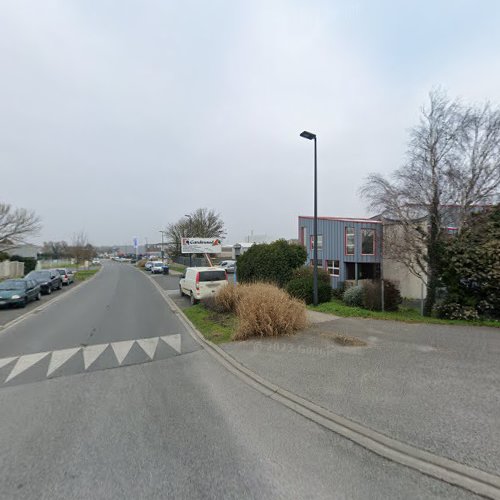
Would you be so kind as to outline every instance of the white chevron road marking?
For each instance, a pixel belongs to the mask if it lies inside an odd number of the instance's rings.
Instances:
[[[159,339],[159,337],[154,337],[156,338],[140,339],[136,341],[138,344],[144,351],[149,357],[151,359],[153,359],[158,343]]]
[[[181,352],[181,335],[178,334],[164,336],[123,341],[79,347],[10,357],[0,359],[0,368],[4,367],[16,361],[4,383],[8,382],[34,365],[50,354],[50,359],[46,375],[47,378],[81,351],[83,356],[84,366],[85,371],[101,356],[108,346],[111,346],[119,366],[121,365],[132,348],[135,342],[141,348],[151,361],[154,358],[160,339],[180,354]]]
[[[5,381],[6,382],[10,381],[15,377],[23,372],[45,357],[50,353],[48,352],[41,352],[43,353],[38,353],[27,355],[21,356]]]
[[[119,364],[121,364],[132,347],[134,343],[134,339],[130,341],[123,341],[111,343],[112,348],[114,352]]]
[[[14,356],[16,357],[12,357],[0,359],[0,368],[4,367],[5,366],[14,360],[18,358],[18,356]]]
[[[162,340],[179,353],[181,353],[181,335],[179,334],[175,334],[177,335],[163,336],[161,338]]]
[[[47,376],[49,376],[56,370],[60,367],[82,348],[79,347],[77,348],[72,348],[63,350],[53,351],[47,373]]]
[[[86,371],[91,365],[102,353],[108,346],[110,344],[100,344],[98,345],[92,345],[88,346],[83,349],[84,365]]]

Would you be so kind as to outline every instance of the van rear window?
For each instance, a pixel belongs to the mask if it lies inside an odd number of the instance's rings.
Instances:
[[[225,271],[221,270],[216,270],[218,271],[202,271],[198,274],[200,275],[199,280],[200,282],[217,281],[221,281],[226,280],[226,276]]]

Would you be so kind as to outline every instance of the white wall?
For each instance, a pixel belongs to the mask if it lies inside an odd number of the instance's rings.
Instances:
[[[20,277],[24,276],[24,262],[8,261],[0,262],[0,279]]]

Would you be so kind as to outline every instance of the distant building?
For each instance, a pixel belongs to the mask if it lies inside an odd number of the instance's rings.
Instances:
[[[249,248],[255,244],[254,242],[240,242],[242,243],[237,243],[233,245],[232,250],[232,259],[235,260],[239,256],[245,253]]]

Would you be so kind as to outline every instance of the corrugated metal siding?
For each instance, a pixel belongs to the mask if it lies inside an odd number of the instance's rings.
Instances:
[[[318,259],[323,260],[323,268],[326,260],[340,260],[340,276],[332,279],[332,284],[335,288],[337,282],[345,281],[345,267],[344,263],[348,262],[369,263],[381,263],[382,259],[382,224],[368,221],[364,222],[359,222],[336,220],[318,219],[318,235],[323,235],[323,246],[322,250],[318,250]],[[361,229],[375,229],[375,255],[362,255],[361,250]],[[308,263],[313,257],[310,242],[310,238],[313,234],[313,218],[299,217],[299,238],[300,236],[300,228],[305,226],[307,234],[306,248],[308,252]],[[353,227],[355,230],[355,250],[354,255],[345,255],[344,243],[345,227]]]

